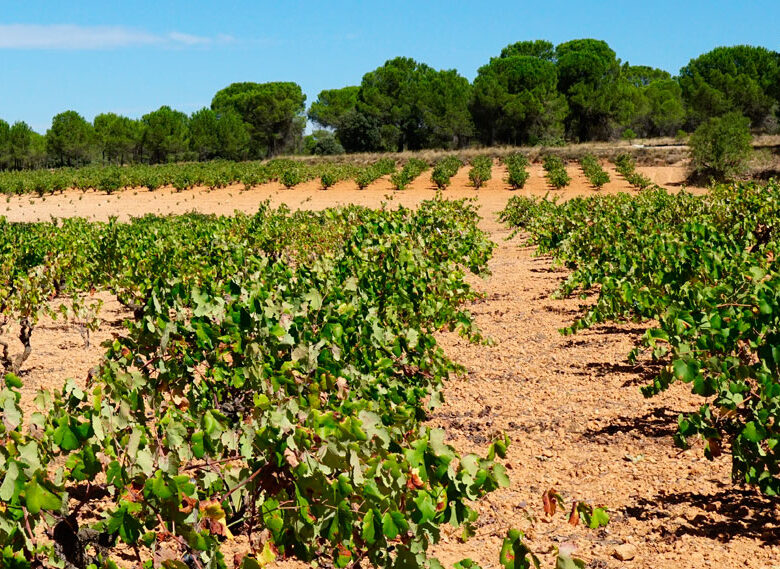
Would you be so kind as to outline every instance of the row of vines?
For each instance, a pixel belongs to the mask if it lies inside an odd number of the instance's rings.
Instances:
[[[293,558],[332,567],[443,567],[426,553],[446,524],[462,529],[463,540],[472,535],[477,515],[472,502],[509,482],[503,461],[509,440],[497,433],[483,456],[460,454],[445,441],[445,432],[424,426],[428,411],[440,403],[442,382],[459,369],[435,342],[436,331],[455,330],[475,342],[483,341],[464,305],[476,297],[466,274],[485,274],[494,245],[479,228],[475,205],[438,199],[422,203],[418,210],[350,207],[310,212],[262,207],[257,214],[222,217],[197,214],[92,223],[78,218],[49,223],[12,224],[0,218],[0,316],[3,326],[17,324],[22,352],[14,355],[11,342],[3,343],[4,384],[0,390],[0,567],[18,569],[55,566],[70,569],[112,569],[129,564],[147,569],[259,569],[276,559]],[[97,325],[100,291],[112,294],[128,309],[126,332],[105,344],[106,354],[83,383],[69,379],[59,391],[39,390],[34,398],[18,376],[41,314],[54,313],[88,330]],[[505,569],[539,566],[520,532],[510,529],[498,555]],[[571,520],[596,528],[608,522],[605,510],[575,502]],[[560,496],[552,490],[545,494],[545,511],[552,516]],[[467,558],[455,565],[460,569],[479,567]],[[576,563],[562,554],[559,563]]]
[[[526,232],[540,254],[549,254],[573,271],[558,292],[564,296],[595,291],[598,296],[564,332],[569,334],[603,322],[640,321],[650,326],[628,358],[653,362],[661,369],[642,392],[649,398],[667,389],[676,382],[686,382],[703,401],[698,411],[679,416],[676,442],[685,448],[697,436],[704,441],[704,452],[709,459],[731,452],[733,481],[755,486],[768,495],[780,494],[780,311],[780,272],[776,261],[780,246],[780,183],[773,181],[763,185],[749,183],[718,187],[702,197],[683,192],[673,195],[657,188],[644,190],[636,195],[578,197],[563,203],[519,197],[512,198],[501,216],[510,226]]]
[[[289,159],[276,159],[265,162],[239,162],[221,161],[164,165],[100,166],[46,170],[0,172],[0,193],[8,196],[32,193],[42,197],[62,192],[71,188],[83,191],[94,190],[110,194],[128,188],[146,188],[151,191],[170,186],[179,192],[196,187],[222,188],[239,183],[246,190],[271,182],[278,182],[289,189],[311,180],[319,180],[322,189],[328,189],[341,180],[354,180],[361,191],[383,176],[389,176],[393,189],[404,189],[431,166],[423,160],[411,158],[400,167],[393,159],[383,158],[374,163],[365,166],[346,162],[328,162],[310,163]],[[464,164],[457,156],[448,156],[434,163],[430,179],[440,190],[450,186],[451,179]],[[508,171],[506,182],[514,189],[523,188],[528,178],[528,159],[520,153],[501,158]],[[561,157],[546,155],[543,161],[549,185],[557,190],[566,186],[572,181]],[[489,155],[473,157],[468,167],[469,184],[477,190],[491,179],[493,160]],[[635,163],[629,155],[620,155],[616,161],[617,170],[632,185],[640,189],[651,186],[651,180],[635,172]],[[581,160],[582,170],[595,189],[609,182],[609,176],[602,169],[595,157],[588,155]]]
[[[468,502],[508,482],[500,461],[508,441],[496,440],[486,457],[459,455],[443,440],[444,432],[421,426],[427,410],[438,403],[441,381],[457,367],[445,357],[432,335],[441,328],[455,328],[474,340],[480,339],[461,303],[474,297],[464,272],[484,273],[493,245],[476,226],[476,210],[462,202],[433,201],[416,211],[353,208],[294,214],[279,210],[232,218],[192,215],[176,218],[145,217],[128,223],[0,224],[7,279],[0,294],[3,319],[27,320],[33,335],[36,315],[55,299],[76,299],[96,288],[110,291],[134,312],[125,336],[115,340],[84,389],[71,381],[59,392],[42,391],[34,398],[39,409],[25,417],[19,407],[21,380],[10,372],[0,396],[4,416],[0,431],[0,534],[4,567],[29,567],[44,559],[74,567],[112,567],[117,553],[129,554],[151,568],[154,559],[167,560],[166,567],[226,567],[221,545],[235,535],[246,535],[251,552],[241,566],[256,567],[279,555],[341,566],[367,561],[377,566],[431,565],[424,552],[438,537],[441,523],[469,528],[477,516]]]

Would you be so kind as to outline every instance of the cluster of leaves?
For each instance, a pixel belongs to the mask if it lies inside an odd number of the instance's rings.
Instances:
[[[471,168],[469,171],[469,180],[475,189],[479,189],[486,182],[492,178],[492,172],[493,160],[490,156],[484,155],[474,157],[470,162]]]
[[[401,170],[394,172],[391,176],[391,182],[395,190],[403,190],[410,183],[429,167],[425,161],[415,158],[411,158],[406,163]]]
[[[568,523],[573,526],[577,526],[580,522],[591,529],[597,529],[608,525],[610,518],[605,507],[595,507],[583,501],[574,501],[571,506],[569,516]],[[559,507],[563,512],[566,509],[565,502],[561,494],[552,487],[543,493],[542,499],[544,512],[548,516],[554,516]]]
[[[128,222],[2,225],[19,243],[29,234],[43,236],[27,247],[30,265],[53,267],[72,291],[95,286],[113,291],[133,312],[126,335],[108,343],[106,356],[83,389],[69,381],[59,393],[40,392],[35,402],[40,409],[25,419],[19,407],[19,379],[9,374],[0,398],[4,421],[0,428],[0,533],[5,565],[26,569],[42,559],[79,567],[116,567],[111,559],[120,545],[134,549],[145,568],[161,562],[171,567],[225,568],[220,546],[236,534],[247,534],[250,551],[241,566],[257,567],[280,555],[342,567],[367,562],[378,567],[440,567],[424,553],[439,537],[441,524],[459,525],[467,536],[477,515],[469,503],[509,481],[500,462],[509,440],[498,437],[484,457],[461,455],[444,442],[443,431],[422,426],[427,410],[439,403],[441,382],[457,368],[438,347],[434,333],[446,327],[477,341],[480,337],[462,303],[476,297],[465,278],[467,272],[484,273],[494,245],[477,226],[476,208],[468,203],[433,200],[414,211],[350,207],[314,213],[263,209],[255,215],[229,218],[199,215],[165,218],[149,216]]]
[[[389,175],[395,172],[396,166],[395,161],[390,158],[384,158],[377,161],[377,162],[362,169],[356,174],[355,179],[359,189],[363,190],[376,180],[384,176]]]
[[[501,216],[516,228],[527,230],[540,253],[550,253],[573,271],[559,292],[563,295],[598,288],[598,299],[565,331],[571,333],[604,321],[654,321],[630,356],[633,360],[646,353],[666,366],[642,392],[649,397],[680,381],[690,384],[693,392],[705,400],[698,410],[679,417],[677,443],[685,447],[692,436],[704,439],[706,457],[713,458],[729,448],[732,455],[732,476],[736,482],[756,485],[766,494],[777,495],[780,490],[780,274],[775,261],[780,243],[780,184],[773,180],[765,185],[744,183],[717,187],[704,197],[682,192],[674,196],[659,188],[645,190],[637,195],[597,196],[560,203],[513,198]]]
[[[463,165],[463,163],[458,157],[450,155],[439,160],[434,166],[431,175],[431,181],[441,190],[445,189],[450,183],[452,176],[454,176]]]
[[[524,154],[517,153],[503,157],[502,160],[508,171],[508,176],[506,182],[510,185],[512,189],[522,189],[530,176],[527,168],[529,164],[528,160]]]
[[[588,179],[593,187],[597,189],[600,189],[611,180],[607,172],[603,170],[597,158],[591,154],[587,154],[580,159],[580,165],[585,175]]]
[[[556,189],[560,189],[569,185],[571,179],[566,170],[565,164],[562,158],[556,155],[548,154],[543,159],[543,166],[546,172],[545,176],[552,187]]]
[[[510,529],[502,543],[502,547],[499,556],[499,564],[505,569],[540,569],[541,565],[539,558],[533,553],[523,541],[525,536],[520,530]],[[591,529],[599,529],[608,525],[610,517],[605,508],[601,507],[595,507],[583,501],[573,501],[567,522],[574,527],[581,523]],[[564,498],[553,487],[543,493],[542,498],[543,508],[546,516],[550,518],[555,515],[559,508],[565,513],[566,509]],[[557,550],[555,569],[584,569],[586,564],[583,560],[571,557],[570,551]],[[455,569],[480,569],[479,565],[468,558],[455,564]]]
[[[642,190],[650,187],[654,184],[649,178],[641,174],[636,171],[636,161],[630,154],[624,153],[619,155],[618,155],[615,161],[616,170],[625,178],[627,182],[638,189]]]

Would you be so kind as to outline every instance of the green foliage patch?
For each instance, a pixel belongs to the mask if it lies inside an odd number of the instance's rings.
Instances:
[[[478,189],[484,185],[484,183],[490,180],[492,176],[493,159],[489,156],[483,155],[474,157],[471,161],[471,168],[469,171],[469,179],[472,185],[476,189]]]
[[[0,541],[6,546],[3,563],[21,567],[63,562],[62,538],[85,555],[76,566],[113,567],[117,546],[141,547],[144,556],[166,553],[168,566],[227,567],[220,547],[237,534],[249,535],[252,547],[243,567],[260,567],[279,555],[343,567],[361,560],[378,567],[441,567],[424,552],[439,539],[442,523],[462,528],[467,537],[477,516],[470,502],[508,482],[506,471],[495,457],[504,457],[508,439],[495,440],[485,457],[459,454],[445,442],[443,431],[423,426],[427,411],[439,403],[441,382],[460,368],[446,357],[434,338],[439,329],[456,330],[476,342],[481,338],[463,304],[477,296],[465,279],[467,271],[483,275],[494,246],[477,226],[476,208],[471,203],[433,200],[414,211],[349,207],[314,213],[262,208],[257,214],[229,218],[194,214],[165,218],[146,216],[125,224],[67,220],[60,225],[0,223],[0,238],[10,279],[0,293],[5,318],[31,317],[54,299],[101,287],[112,292],[134,312],[124,335],[106,343],[107,353],[83,390],[70,380],[59,393],[39,392],[36,410],[25,419],[19,406],[21,381],[9,373],[0,394],[4,420],[0,426]],[[44,527],[54,528],[56,548],[40,538]]]
[[[546,172],[545,176],[552,187],[556,189],[560,189],[569,185],[571,179],[566,170],[564,160],[556,155],[548,154],[543,159],[543,166]]]
[[[634,187],[641,190],[651,187],[653,184],[649,178],[637,172],[636,171],[636,161],[630,154],[625,153],[618,155],[615,161],[616,170]]]
[[[518,189],[522,189],[530,176],[529,172],[527,170],[528,164],[528,159],[522,154],[518,153],[506,156],[502,160],[508,171],[507,183],[515,190]]]
[[[415,179],[423,172],[428,169],[428,165],[425,161],[415,158],[410,158],[401,170],[394,172],[391,176],[391,182],[395,190],[403,190]]]
[[[747,171],[749,161],[753,153],[750,129],[750,120],[738,113],[729,113],[720,117],[711,118],[701,125],[691,136],[689,142],[694,173],[700,176],[710,176],[720,181],[727,180],[733,180]]]
[[[438,189],[442,190],[449,186],[451,178],[457,173],[459,169],[463,166],[463,162],[456,156],[447,156],[438,161],[434,166],[431,175],[431,181],[436,185]]]
[[[591,154],[587,154],[580,161],[580,165],[585,175],[596,190],[601,188],[611,180],[607,172],[603,170],[597,158]]]

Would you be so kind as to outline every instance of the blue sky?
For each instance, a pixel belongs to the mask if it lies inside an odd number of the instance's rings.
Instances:
[[[660,67],[675,73],[692,58],[719,45],[754,44],[780,51],[780,0],[607,2],[559,1],[428,2],[288,1],[117,1],[112,0],[71,2],[0,0],[0,117],[9,122],[23,120],[44,133],[54,114],[72,108],[91,120],[97,113],[110,111],[136,117],[165,104],[189,113],[209,104],[215,91],[235,81],[297,81],[312,102],[320,90],[359,83],[363,74],[397,55],[409,56],[437,68],[456,69],[472,80],[477,69],[509,43],[530,39],[547,39],[555,43],[586,36],[606,40],[623,61]]]

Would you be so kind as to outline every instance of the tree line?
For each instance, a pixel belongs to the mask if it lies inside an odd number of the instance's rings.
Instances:
[[[507,46],[480,69],[472,83],[455,70],[438,70],[408,57],[397,57],[363,76],[360,85],[322,91],[308,109],[302,88],[294,82],[235,83],[217,92],[209,106],[189,115],[166,106],[135,119],[111,113],[98,114],[91,123],[71,109],[55,116],[45,136],[35,132],[23,121],[11,125],[0,119],[0,170],[92,163],[159,163],[188,160],[264,158],[284,153],[334,154],[344,152],[417,150],[427,148],[459,148],[474,144],[548,145],[620,138],[670,136],[692,131],[711,118],[736,113],[746,118],[755,132],[777,132],[780,121],[780,53],[762,47],[748,46],[718,47],[692,60],[674,77],[664,70],[622,62],[605,41],[579,38],[556,46],[544,40],[518,42]],[[318,127],[311,135],[303,136],[307,119]]]

